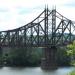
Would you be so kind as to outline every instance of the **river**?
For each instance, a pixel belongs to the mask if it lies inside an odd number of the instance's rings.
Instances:
[[[0,69],[0,75],[66,75],[71,71],[75,69],[75,67],[65,67],[59,68],[55,70],[47,71],[41,70],[41,68],[40,67],[36,67],[24,68],[20,67],[22,68],[18,67],[19,68],[10,67],[3,67],[1,68]]]

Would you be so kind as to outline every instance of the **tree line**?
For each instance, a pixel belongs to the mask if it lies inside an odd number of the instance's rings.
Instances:
[[[19,48],[11,48],[9,52],[10,53],[7,53],[3,55],[1,51],[0,52],[0,65],[11,66],[40,66],[41,62],[41,59],[43,54],[41,53],[43,53],[43,49],[41,48],[36,48],[38,47],[34,48],[30,48],[32,47],[27,48],[23,48],[21,47]],[[66,46],[57,48],[57,62],[58,66],[69,66],[74,65],[75,61],[75,40],[73,43]]]

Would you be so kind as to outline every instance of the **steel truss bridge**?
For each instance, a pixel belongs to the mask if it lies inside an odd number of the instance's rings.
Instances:
[[[6,46],[4,47],[42,47],[57,46],[61,46],[66,45],[70,43],[74,40],[75,40],[75,35],[74,37],[75,31],[75,22],[72,21],[62,15],[58,12],[57,13],[56,9],[50,10],[47,8],[45,8],[43,12],[35,19],[31,22],[23,26],[16,29],[4,31],[0,31],[0,46],[2,47]]]

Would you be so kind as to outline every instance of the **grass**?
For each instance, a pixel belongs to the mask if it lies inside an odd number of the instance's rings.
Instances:
[[[68,74],[69,75],[75,75],[75,71],[73,71]]]

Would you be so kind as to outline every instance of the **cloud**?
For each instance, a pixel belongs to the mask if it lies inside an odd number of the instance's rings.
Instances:
[[[56,8],[59,13],[60,11],[60,13],[68,18],[73,19],[71,20],[75,20],[74,14],[75,12],[75,6],[71,7],[69,7],[69,3],[71,6],[73,1],[73,5],[75,1],[73,0],[0,0],[0,30],[7,30],[17,28],[22,26],[28,23],[29,22],[30,22],[35,18],[42,12],[45,7],[45,4],[48,4],[48,6],[51,10],[53,6],[56,5]]]
[[[4,13],[2,12],[8,12],[9,10],[5,8],[0,8],[0,12]]]

